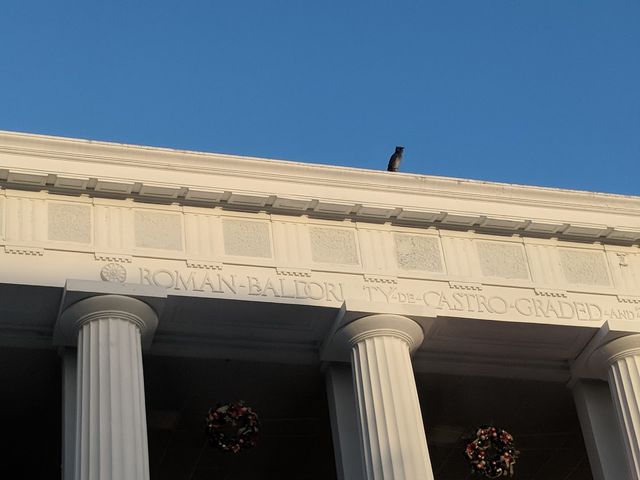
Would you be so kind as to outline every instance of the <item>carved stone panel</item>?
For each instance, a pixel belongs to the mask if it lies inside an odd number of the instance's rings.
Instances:
[[[314,262],[323,263],[345,264],[354,265],[359,263],[356,245],[355,232],[351,230],[337,228],[317,227],[310,227],[310,233],[312,257]]]
[[[443,272],[443,266],[441,248],[438,238],[421,235],[394,234],[394,238],[396,253],[396,257],[398,268],[405,270],[418,270],[430,272]]]
[[[482,275],[490,277],[499,277],[509,279],[516,279],[529,280],[529,273],[522,245],[503,242],[492,242],[478,241],[476,244]]]
[[[578,284],[600,286],[610,286],[610,281],[605,258],[603,252],[578,249],[569,249],[561,248],[559,251],[560,259],[565,278],[569,283]]]
[[[182,228],[181,219],[178,214],[155,212],[157,211],[137,210],[134,215],[135,245],[140,248],[145,248],[169,250],[182,250]]]
[[[254,257],[270,258],[272,255],[269,227],[268,222],[249,221],[230,219],[223,219],[224,249],[227,255]]]
[[[83,243],[91,243],[91,207],[85,204],[55,203],[52,202],[48,204],[48,239],[54,241],[63,241]]]

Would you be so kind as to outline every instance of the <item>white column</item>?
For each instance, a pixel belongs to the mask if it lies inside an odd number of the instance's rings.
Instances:
[[[351,364],[332,362],[325,366],[325,375],[330,418],[331,424],[337,475],[338,480],[365,480],[362,458],[362,448],[360,443],[359,424],[354,388]]]
[[[119,295],[104,295],[87,298],[76,303],[65,310],[60,318],[60,322],[67,331],[74,329],[78,332],[77,374],[75,480],[149,480],[149,472],[146,419],[142,362],[141,335],[151,333],[157,324],[157,317],[152,308],[142,301]]]
[[[609,385],[622,433],[624,447],[632,479],[640,480],[640,335],[636,334],[618,338],[600,348],[599,353],[608,366]]]
[[[433,479],[426,439],[412,367],[410,353],[422,343],[423,335],[421,327],[414,321],[399,315],[373,315],[355,320],[336,333],[347,340],[351,347],[351,356],[360,425],[361,440],[365,466],[366,478],[370,480],[394,480]]]
[[[74,480],[75,476],[75,449],[76,427],[76,418],[77,412],[76,408],[77,386],[77,353],[75,348],[65,347],[61,349],[62,363],[62,480]]]
[[[593,476],[593,480],[617,480],[630,478],[625,452],[613,402],[611,393],[607,383],[599,380],[583,380],[573,381],[571,387]]]

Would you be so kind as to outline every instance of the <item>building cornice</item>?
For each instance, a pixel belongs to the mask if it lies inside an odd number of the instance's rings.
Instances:
[[[444,228],[465,228],[512,234],[556,236],[575,240],[634,243],[640,240],[640,197],[515,185],[404,173],[397,173],[238,156],[195,152],[0,131],[0,186],[89,194],[93,196],[124,196],[152,202],[182,202],[205,206],[227,205],[236,208],[256,208],[295,214],[315,214],[339,218],[355,218],[374,221],[394,221],[414,225],[438,225]]]

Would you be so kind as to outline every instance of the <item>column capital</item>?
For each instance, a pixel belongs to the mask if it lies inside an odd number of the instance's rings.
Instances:
[[[415,351],[422,343],[424,339],[424,334],[422,329],[418,323],[404,316],[392,314],[375,314],[360,318],[346,325],[336,332],[336,337],[340,338],[342,342],[351,346],[368,338],[383,336],[389,336],[398,338],[404,341],[408,346],[411,352]]]
[[[128,321],[136,325],[140,331],[143,348],[149,348],[158,323],[158,314],[163,305],[163,301],[166,297],[166,290],[154,287],[141,289],[137,286],[131,287],[124,285],[112,285],[101,282],[67,281],[57,321],[54,328],[53,341],[55,345],[76,346],[78,338],[78,333],[82,326],[94,320],[110,318]]]
[[[618,360],[633,355],[640,355],[640,325],[630,321],[606,321],[598,330],[571,365],[571,377],[570,386],[580,379],[591,379],[608,380],[608,368]]]
[[[322,349],[322,360],[337,361],[349,361],[350,352],[353,346],[367,338],[378,337],[395,337],[406,343],[410,352],[414,352],[422,343],[424,339],[423,328],[414,320],[405,316],[385,313],[386,314],[373,314],[360,317],[338,328]]]
[[[623,358],[636,355],[640,356],[640,334],[632,334],[620,337],[605,344],[598,348],[595,353],[597,356],[599,361],[608,366]]]

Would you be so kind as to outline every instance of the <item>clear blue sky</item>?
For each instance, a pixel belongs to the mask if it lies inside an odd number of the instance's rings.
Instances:
[[[634,194],[640,194],[640,0],[436,0],[394,1],[208,0],[102,1],[2,0],[0,10],[0,129],[350,166],[384,169],[395,144],[407,147],[401,171],[528,184]]]

